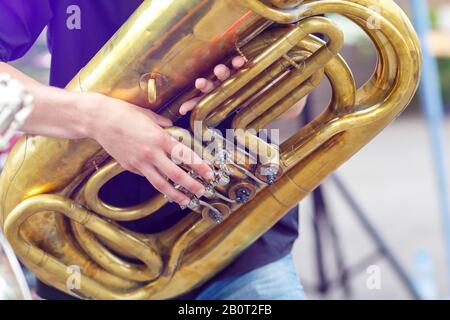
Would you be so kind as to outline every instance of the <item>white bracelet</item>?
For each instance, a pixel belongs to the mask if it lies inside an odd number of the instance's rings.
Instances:
[[[0,74],[0,150],[3,150],[7,148],[11,139],[22,126],[32,111],[33,107],[33,97],[27,93],[23,85],[17,80],[12,78],[6,74]]]

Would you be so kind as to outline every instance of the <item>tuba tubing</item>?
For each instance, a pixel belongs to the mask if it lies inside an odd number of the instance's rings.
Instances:
[[[158,234],[138,234],[120,227],[118,223],[148,216],[166,204],[167,200],[160,195],[132,208],[115,208],[103,202],[98,195],[101,186],[123,171],[96,142],[88,139],[75,141],[32,136],[22,138],[10,155],[0,178],[0,223],[8,240],[23,263],[44,282],[76,297],[98,299],[164,299],[176,297],[196,287],[216,274],[268,230],[329,175],[371,140],[402,112],[411,101],[420,80],[421,53],[417,37],[405,14],[392,0],[268,0],[180,0],[154,1],[146,0],[113,37],[67,86],[68,90],[97,92],[151,109],[177,120],[177,111],[181,103],[197,93],[190,86],[195,78],[206,75],[212,67],[238,53],[249,59],[247,65],[218,88],[203,98],[191,115],[191,129],[171,128],[166,132],[203,154],[222,174],[209,199],[197,199],[191,213],[179,223]],[[334,91],[330,103],[321,114],[276,148],[245,129],[263,128],[315,88],[326,77]],[[343,33],[327,18],[317,16],[339,14],[351,20],[368,34],[378,52],[378,61],[373,75],[364,85],[357,87],[350,69],[339,53],[344,44]],[[217,158],[203,149],[203,141],[186,141],[195,131],[195,123],[201,121],[204,136],[214,136],[214,128],[225,118],[232,116],[232,129],[242,129],[236,137],[239,148],[216,163]],[[70,266],[81,266],[80,287],[70,286]],[[258,158],[256,165],[238,165],[236,159],[252,160]],[[237,198],[238,188],[248,190],[248,199]],[[324,34],[327,42],[320,40],[313,34]],[[261,149],[270,151],[263,158]],[[274,23],[281,25],[267,30]],[[227,142],[218,139],[219,146]]]

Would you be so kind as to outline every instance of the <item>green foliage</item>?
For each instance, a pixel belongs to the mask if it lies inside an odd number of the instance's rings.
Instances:
[[[438,22],[438,18],[436,9],[431,9],[430,12],[429,17],[430,15],[430,22],[433,29],[436,28]]]
[[[443,95],[444,102],[447,107],[447,109],[450,105],[450,59],[439,59],[438,62],[440,73],[441,87]]]

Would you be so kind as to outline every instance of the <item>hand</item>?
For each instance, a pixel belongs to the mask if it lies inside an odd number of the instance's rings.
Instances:
[[[235,72],[244,66],[246,62],[244,58],[240,56],[238,56],[232,59],[233,72],[230,68],[222,64],[215,67],[214,71],[217,81],[213,81],[203,78],[197,79],[195,85],[197,90],[198,90],[203,94],[188,101],[181,105],[179,111],[181,115],[185,115],[189,112],[192,111],[205,95],[211,92],[222,82],[226,80]],[[283,114],[277,119],[281,120],[291,120],[299,116],[303,111],[307,101],[308,95],[301,100],[297,102],[294,106]]]
[[[231,76],[232,72],[226,65],[220,64],[215,67],[214,71],[217,81],[214,82],[210,80],[203,78],[196,79],[195,86],[202,94],[202,95],[188,101],[181,105],[179,111],[181,115],[185,115],[189,112],[195,108],[195,107],[205,95],[211,92],[222,82],[226,80]],[[232,58],[232,64],[234,71],[238,70],[244,66],[246,62],[244,58],[239,56]]]
[[[175,189],[171,183],[167,181],[165,177],[178,184],[199,197],[203,196],[205,192],[205,187],[173,162],[175,161],[184,163],[206,180],[212,180],[214,176],[212,169],[193,151],[168,135],[162,128],[172,126],[171,121],[151,111],[134,106],[125,102],[99,95],[100,97],[99,105],[95,106],[95,110],[103,110],[99,116],[102,120],[100,128],[96,122],[95,131],[95,138],[112,157],[126,170],[145,176],[154,187],[160,192],[181,205],[189,204],[189,198],[181,192]],[[196,80],[195,85],[202,95],[186,102],[180,108],[180,114],[185,115],[195,107],[204,95],[214,90],[216,86],[230,77],[233,72],[227,66],[220,64],[214,68],[214,75],[218,78],[215,82],[202,78]],[[243,57],[235,57],[232,61],[234,71],[240,68],[246,63]],[[180,159],[170,159],[168,155],[178,155]]]
[[[172,159],[182,162],[206,180],[212,180],[214,176],[212,169],[192,150],[174,139],[164,131],[163,127],[173,126],[171,121],[149,110],[143,109],[125,102],[100,95],[90,94],[88,102],[96,104],[91,108],[95,114],[89,116],[95,121],[92,125],[93,138],[98,141],[109,154],[126,170],[145,176],[156,189],[170,199],[182,205],[189,204],[190,199],[183,193],[175,189],[165,177],[180,185],[199,197],[203,196],[205,189],[203,185],[192,177],[172,161],[169,155],[176,155],[180,159]],[[172,152],[175,147],[177,152]],[[95,119],[102,119],[96,122]]]

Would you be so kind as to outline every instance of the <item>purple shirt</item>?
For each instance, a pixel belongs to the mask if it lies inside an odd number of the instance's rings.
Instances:
[[[28,51],[44,28],[48,25],[48,46],[52,55],[50,85],[64,87],[109,39],[143,1],[137,0],[0,0],[0,60],[7,62],[20,58]],[[293,244],[298,236],[298,213],[296,207],[262,237],[258,240],[242,254],[228,267],[213,279],[220,279],[241,274],[281,258],[290,252]],[[106,201],[119,206],[127,206],[138,203],[149,197],[155,191],[144,178],[125,172],[101,190],[101,197]],[[168,205],[152,216],[138,221],[124,223],[125,227],[141,232],[158,232],[182,218],[187,213],[180,211],[176,205]],[[39,294],[45,298],[61,298],[64,296],[40,283]],[[71,19],[69,29],[67,20],[74,12],[68,9],[72,4],[80,7],[80,25],[74,25]]]

